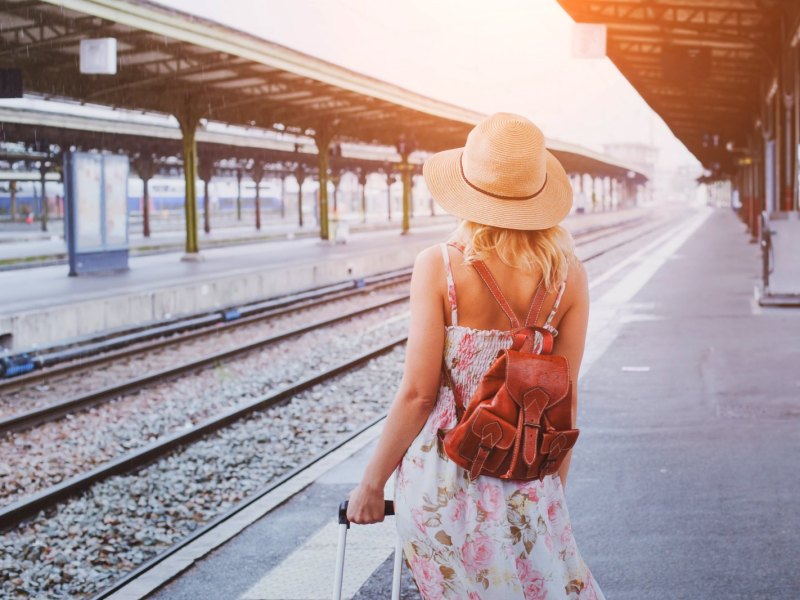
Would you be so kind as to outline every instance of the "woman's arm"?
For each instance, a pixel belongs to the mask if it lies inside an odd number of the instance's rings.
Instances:
[[[382,521],[384,516],[384,486],[426,421],[435,404],[440,380],[444,337],[443,294],[444,270],[439,249],[435,246],[419,253],[413,269],[410,292],[410,326],[402,381],[390,409],[376,449],[364,472],[361,482],[350,494],[347,516],[352,523],[364,524]]]
[[[565,356],[569,363],[572,382],[573,400],[571,409],[573,428],[576,424],[577,416],[578,382],[579,373],[584,351],[589,312],[589,301],[588,278],[583,265],[578,259],[571,260],[568,283],[570,303],[558,327],[559,333],[555,341],[553,353]],[[572,453],[571,449],[565,457],[558,471],[563,487],[565,488]]]

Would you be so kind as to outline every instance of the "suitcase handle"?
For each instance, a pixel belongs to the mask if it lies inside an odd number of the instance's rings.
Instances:
[[[347,517],[348,501],[346,500],[340,504],[338,514],[338,523],[341,525],[346,525],[349,529],[350,523]],[[394,507],[394,502],[391,500],[384,500],[384,516],[392,516],[395,514]]]

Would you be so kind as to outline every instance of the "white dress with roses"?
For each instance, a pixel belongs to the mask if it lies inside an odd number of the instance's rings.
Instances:
[[[470,481],[466,472],[437,450],[437,433],[440,428],[449,429],[456,424],[454,397],[448,386],[442,385],[434,408],[421,432],[410,446],[398,470],[395,485],[395,504],[397,528],[403,542],[404,554],[424,599],[480,600],[554,600],[565,599],[604,600],[603,595],[576,548],[560,478],[555,475],[528,482],[507,481],[485,476]],[[462,398],[470,398],[483,375],[500,350],[510,346],[512,340],[508,332],[497,330],[478,330],[458,326],[455,290],[447,252],[443,246],[453,326],[447,326],[444,354],[454,382]],[[558,307],[565,281],[545,325],[556,334],[550,323]]]

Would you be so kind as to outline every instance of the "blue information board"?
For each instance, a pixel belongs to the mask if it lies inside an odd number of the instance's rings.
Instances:
[[[66,238],[69,262],[69,276],[75,276],[81,274],[124,270],[128,270],[128,236],[127,187],[129,171],[129,161],[128,156],[79,152],[66,152],[64,158],[66,224]]]

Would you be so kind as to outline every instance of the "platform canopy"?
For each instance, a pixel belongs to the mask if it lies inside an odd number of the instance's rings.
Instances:
[[[662,117],[673,132],[711,173],[734,172],[736,156],[726,146],[744,147],[758,117],[763,97],[774,91],[769,80],[780,62],[781,28],[799,13],[800,3],[787,0],[557,0],[576,22],[607,25],[607,55],[653,109]]]
[[[202,120],[312,137],[317,149],[318,203],[321,239],[328,240],[328,182],[332,158],[339,155],[336,143],[377,144],[396,148],[401,160],[396,167],[403,184],[403,232],[408,231],[414,166],[408,160],[413,151],[431,152],[461,146],[471,128],[485,116],[479,113],[441,102],[226,26],[144,0],[4,0],[0,2],[0,67],[21,69],[24,93],[52,99],[131,110],[173,115],[180,125],[186,193],[187,254],[197,254],[196,222],[197,132]],[[644,182],[647,178],[637,168],[575,146],[551,141],[548,145],[568,171]],[[83,39],[116,39],[116,73],[112,75],[90,75],[79,72],[80,43]]]
[[[252,126],[302,135],[312,135],[326,128],[339,140],[395,146],[404,142],[410,150],[435,151],[462,145],[469,130],[485,115],[430,98],[211,21],[141,0],[6,0],[0,4],[1,39],[0,66],[22,68],[25,91],[50,98],[177,115],[188,110],[205,118],[235,125]],[[549,146],[571,171],[616,176],[637,169],[575,145],[552,141]],[[78,70],[79,41],[86,38],[117,38],[119,71],[115,76],[80,74]]]
[[[398,87],[216,23],[147,2],[122,0],[4,0],[0,5],[2,48],[0,62],[1,66],[22,68],[25,92],[116,107],[173,114],[187,110],[202,117],[233,124],[256,126],[307,135],[328,128],[338,139],[394,145],[403,140],[415,148],[426,149],[460,145],[471,126],[481,118],[480,114],[421,96]],[[79,75],[78,66],[80,38],[116,38],[119,69],[117,75]]]

